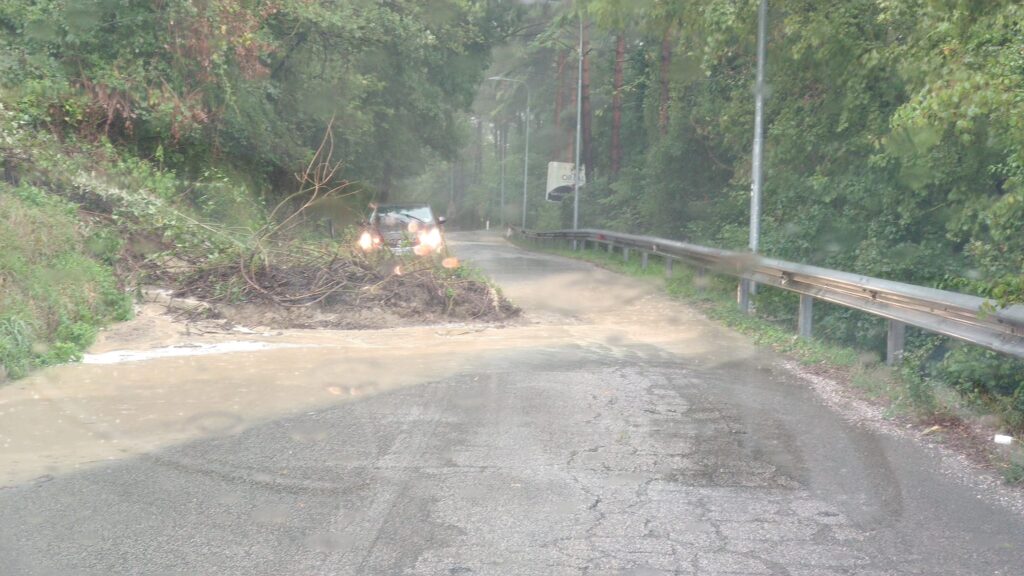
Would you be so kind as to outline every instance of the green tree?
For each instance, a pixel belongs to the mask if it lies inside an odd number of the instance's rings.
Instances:
[[[333,117],[339,138],[337,154],[347,167],[344,176],[387,195],[394,181],[416,174],[433,154],[451,158],[458,144],[455,114],[468,107],[490,57],[490,49],[514,20],[514,10],[495,0],[398,0],[391,2],[320,0],[169,0],[158,2],[125,3],[118,0],[1,0],[0,5],[0,38],[5,56],[0,62],[4,100],[14,102],[40,126],[93,139],[107,137],[144,157],[155,157],[174,168],[198,175],[211,164],[221,164],[277,189],[292,187],[291,173],[311,155],[325,126]]]

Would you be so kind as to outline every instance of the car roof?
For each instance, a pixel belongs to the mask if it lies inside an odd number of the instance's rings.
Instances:
[[[431,205],[426,203],[406,203],[402,204],[396,203],[391,204],[381,204],[376,207],[378,210],[384,208],[431,208]]]

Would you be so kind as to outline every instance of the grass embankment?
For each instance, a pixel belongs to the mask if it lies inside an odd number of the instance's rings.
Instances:
[[[75,360],[94,339],[99,327],[108,322],[127,319],[132,313],[131,298],[120,288],[110,261],[113,241],[102,229],[90,229],[78,219],[76,206],[60,198],[30,187],[14,188],[0,184],[0,281],[0,379],[21,377],[33,368]]]
[[[938,438],[954,428],[964,429],[964,422],[985,422],[988,426],[1019,435],[1023,430],[1020,408],[1015,405],[1016,397],[966,397],[952,384],[937,377],[929,378],[929,353],[935,348],[934,337],[925,337],[916,349],[910,349],[903,364],[898,367],[886,366],[878,351],[870,351],[819,338],[803,339],[796,335],[795,318],[780,319],[744,314],[736,305],[736,279],[712,274],[700,275],[691,267],[676,261],[671,278],[667,278],[663,261],[655,256],[649,257],[647,268],[643,268],[640,255],[634,254],[626,262],[620,252],[610,253],[604,248],[576,251],[566,248],[543,248],[528,242],[516,241],[523,247],[587,261],[613,271],[662,283],[667,293],[696,307],[709,317],[748,336],[756,343],[792,358],[810,369],[850,385],[864,398],[884,407],[886,417],[915,424]],[[972,439],[968,448],[973,457],[996,468],[1008,483],[1024,486],[1024,451],[1018,447],[1007,450],[995,450],[988,443],[990,439],[980,437]],[[762,298],[779,298],[778,290],[765,289]],[[948,439],[963,446],[962,441]],[[1015,365],[1008,358],[1007,366]]]
[[[200,182],[186,181],[103,140],[93,142],[38,129],[22,115],[0,105],[0,158],[3,178],[0,182],[0,380],[22,377],[35,368],[77,360],[104,325],[131,317],[133,296],[144,275],[143,264],[173,257],[175,253],[212,256],[222,252],[227,244],[198,222],[224,215],[227,227],[259,215],[258,205],[240,185],[227,189],[227,178],[212,173]]]

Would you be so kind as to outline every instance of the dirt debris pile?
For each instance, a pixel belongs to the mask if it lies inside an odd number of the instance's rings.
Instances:
[[[301,257],[291,254],[280,258],[202,266],[176,279],[163,278],[175,288],[175,295],[208,302],[211,306],[196,310],[198,314],[215,314],[237,324],[287,328],[325,328],[372,329],[444,322],[502,322],[516,317],[520,311],[480,274],[463,266],[450,268],[451,257],[444,266],[440,259],[380,255],[373,257],[336,251],[307,249]]]

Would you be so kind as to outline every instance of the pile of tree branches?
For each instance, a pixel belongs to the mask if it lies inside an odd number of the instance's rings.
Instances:
[[[284,307],[381,307],[397,311],[456,317],[461,319],[502,318],[514,315],[519,311],[484,280],[472,277],[446,259],[447,266],[437,257],[398,256],[385,249],[368,254],[358,248],[354,238],[344,235],[339,239],[303,240],[302,226],[312,220],[306,216],[311,207],[322,201],[348,195],[349,182],[338,178],[341,165],[333,160],[335,142],[331,122],[316,152],[302,173],[296,174],[298,189],[278,204],[270,213],[267,224],[247,237],[234,239],[235,249],[212,259],[197,262],[189,273],[175,277],[155,271],[163,280],[172,282],[179,294],[214,302],[234,303],[245,302],[264,303]],[[201,224],[209,233],[227,234],[209,225]]]

